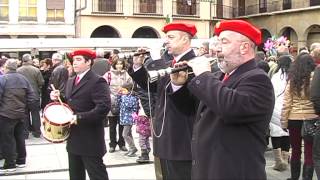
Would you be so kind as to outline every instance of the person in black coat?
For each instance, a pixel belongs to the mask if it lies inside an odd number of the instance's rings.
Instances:
[[[104,138],[104,120],[111,106],[110,93],[107,82],[101,77],[90,70],[95,54],[92,50],[85,49],[83,50],[76,50],[69,55],[73,58],[73,65],[74,71],[77,75],[71,78],[67,82],[65,92],[65,99],[68,105],[70,106],[74,113],[74,117],[71,122],[70,135],[67,141],[67,146],[69,165],[69,174],[71,180],[83,180],[86,176],[85,169],[88,173],[90,179],[108,179],[108,175],[104,164],[102,158],[106,152],[106,146]],[[51,98],[56,100],[59,93],[57,90],[51,92]]]
[[[256,45],[261,43],[261,31],[247,22],[240,20],[227,20],[219,22],[215,28],[215,34],[219,36],[218,65],[222,72],[211,73],[210,62],[206,61],[196,62],[192,61],[187,64],[192,67],[195,77],[188,84],[189,89],[200,101],[193,130],[192,147],[193,164],[192,169],[192,179],[198,180],[215,179],[266,179],[265,165],[266,165],[264,154],[266,147],[265,134],[268,127],[273,110],[274,104],[274,100],[273,87],[269,78],[265,72],[258,68],[254,58]]]
[[[191,141],[193,121],[194,121],[197,102],[194,96],[192,96],[186,86],[181,84],[176,75],[166,76],[159,80],[150,84],[150,92],[158,92],[158,99],[155,106],[154,112],[155,114],[152,120],[154,131],[153,141],[154,151],[154,155],[160,158],[161,169],[164,180],[171,179],[182,179],[186,180],[191,179]],[[180,61],[193,59],[195,55],[194,51],[190,48],[191,38],[196,34],[196,29],[194,25],[190,25],[179,23],[172,23],[165,26],[163,30],[166,34],[166,46],[169,54],[173,55],[176,62]],[[147,70],[142,66],[144,58],[141,54],[141,56],[135,56],[133,60],[133,67],[129,68],[128,72],[136,83],[144,89],[148,89]]]

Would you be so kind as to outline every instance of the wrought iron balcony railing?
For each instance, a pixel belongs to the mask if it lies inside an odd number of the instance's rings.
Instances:
[[[190,16],[188,17],[199,17],[200,15],[200,0],[174,0],[172,6],[172,15],[177,17],[181,16],[182,17]]]
[[[234,12],[235,14],[235,8],[231,7],[232,6],[227,6],[219,4],[211,4],[211,14],[212,18],[223,19],[230,19],[234,17],[235,16]]]
[[[308,8],[309,7],[320,5],[320,1],[317,5],[314,0],[306,1],[296,1],[284,0],[281,0],[277,1],[273,1],[263,4],[253,4],[245,7],[245,10],[243,7],[239,7],[236,11],[238,12],[234,13],[238,16],[251,15],[262,13],[267,13],[285,10],[292,9]]]
[[[151,16],[158,15],[162,15],[163,13],[163,0],[133,0],[133,10],[134,14],[149,15],[153,15]]]
[[[92,6],[93,8],[93,12],[100,13],[120,14],[124,13],[123,12],[123,0],[94,0],[91,2],[93,2]]]

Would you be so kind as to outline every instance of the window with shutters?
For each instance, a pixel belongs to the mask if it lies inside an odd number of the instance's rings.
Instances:
[[[19,20],[22,21],[36,21],[37,19],[37,0],[19,0]]]
[[[239,0],[238,3],[238,16],[244,16],[245,14],[245,0]]]
[[[182,15],[196,15],[197,13],[197,0],[177,0],[176,3],[177,3],[176,8],[177,14]]]
[[[140,13],[156,13],[156,4],[157,4],[156,0],[140,0]]]
[[[53,1],[51,0],[47,0],[47,21],[53,21],[64,22],[64,14],[65,4],[65,0],[57,0]]]
[[[290,9],[291,9],[291,0],[283,0],[283,10]]]
[[[9,10],[8,1],[10,0],[0,0],[0,21],[8,21]]]
[[[320,5],[320,0],[310,0],[310,6],[315,6]]]
[[[98,9],[99,11],[112,12],[116,12],[116,10],[117,0],[99,0],[98,3]]]
[[[259,0],[259,13],[262,13],[267,12],[267,0]]]

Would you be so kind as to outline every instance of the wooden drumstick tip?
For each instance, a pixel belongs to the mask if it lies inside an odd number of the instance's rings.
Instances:
[[[56,89],[53,84],[50,84],[50,85],[53,90],[57,90]]]

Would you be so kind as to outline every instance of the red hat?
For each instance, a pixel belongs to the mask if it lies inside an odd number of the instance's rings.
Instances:
[[[169,31],[175,30],[182,31],[189,33],[192,37],[196,34],[197,30],[195,26],[191,24],[179,23],[171,23],[166,25],[165,25],[162,30],[165,34],[166,33]]]
[[[69,56],[72,58],[75,56],[81,55],[86,56],[92,59],[96,58],[96,52],[90,49],[78,49],[80,50],[76,50],[70,53]]]
[[[245,21],[241,20],[224,20],[222,21],[217,23],[215,27],[214,32],[217,36],[218,35],[223,31],[229,30],[232,31],[237,32],[249,38],[250,39],[257,45],[261,44],[262,41],[261,32],[260,30],[251,24]]]

